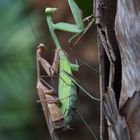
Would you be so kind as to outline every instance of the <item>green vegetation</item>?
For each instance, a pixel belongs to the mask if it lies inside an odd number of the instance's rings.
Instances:
[[[33,92],[35,83],[34,72],[35,74],[34,65],[33,47],[35,47],[35,39],[28,21],[27,15],[25,10],[26,8],[22,0],[1,0],[0,3],[0,139],[3,140],[23,140],[21,139],[31,140],[31,136],[28,134],[28,129],[24,129],[26,128],[34,123],[35,119],[34,117],[35,115],[34,107],[32,105],[32,98],[34,94]],[[35,29],[38,26],[37,15],[33,14],[30,16],[36,16],[34,23]],[[25,1],[28,5],[29,6],[29,2]]]

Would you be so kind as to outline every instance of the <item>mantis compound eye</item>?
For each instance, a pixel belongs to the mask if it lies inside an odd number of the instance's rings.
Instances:
[[[49,7],[45,9],[45,13],[48,15],[50,15],[54,14],[57,10],[57,8],[49,8]]]

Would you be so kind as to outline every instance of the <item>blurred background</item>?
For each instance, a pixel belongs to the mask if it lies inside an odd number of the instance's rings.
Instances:
[[[0,0],[0,140],[50,140],[46,123],[43,114],[42,109],[40,104],[35,102],[38,100],[36,86],[36,66],[35,57],[37,45],[41,42],[45,43],[48,48],[47,57],[48,61],[51,63],[54,55],[54,51],[55,47],[53,42],[50,36],[45,18],[44,10],[46,6],[57,7],[59,8],[58,12],[54,15],[54,22],[59,22],[61,21],[66,22],[73,23],[73,18],[70,9],[66,0]],[[58,31],[57,34],[63,48],[69,55],[72,62],[75,62],[75,58],[77,57],[91,66],[98,69],[98,61],[96,39],[96,29],[93,25],[82,38],[81,40],[74,49],[71,49],[71,45],[68,42],[68,38],[73,34]],[[78,110],[82,113],[84,117],[99,139],[99,103],[94,101],[90,99],[80,91],[79,96],[78,106]],[[90,69],[86,66],[82,65],[79,71],[76,76],[81,82],[83,87],[84,87],[95,96],[99,98],[99,86],[98,73]],[[72,139],[75,140],[79,139],[86,140],[93,140],[94,138],[89,131],[85,126],[77,114],[76,113],[73,123],[73,130],[63,135],[62,140],[68,140]],[[86,2],[83,0],[76,1],[83,13],[83,17],[86,17],[92,14],[92,0],[87,0]]]

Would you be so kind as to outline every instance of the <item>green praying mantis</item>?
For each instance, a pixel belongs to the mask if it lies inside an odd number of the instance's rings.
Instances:
[[[54,59],[52,64],[51,66],[47,60],[43,58],[43,53],[47,51],[47,49],[44,44],[40,44],[38,47],[36,55],[37,61],[37,81],[38,95],[40,99],[49,131],[51,136],[54,140],[58,139],[55,134],[56,133],[70,129],[73,118],[76,111],[77,106],[78,94],[77,96],[78,91],[78,87],[82,90],[91,98],[97,101],[99,101],[99,99],[94,97],[83,88],[79,83],[73,76],[73,72],[77,72],[79,68],[79,64],[73,64],[69,61],[67,53],[63,50],[59,42],[55,33],[55,30],[60,30],[68,32],[71,32],[75,34],[70,40],[71,41],[74,37],[78,35],[84,31],[84,26],[81,12],[79,8],[74,1],[75,0],[68,0],[69,5],[71,10],[76,24],[71,24],[62,22],[60,23],[53,23],[52,17],[53,15],[57,10],[57,8],[46,8],[45,11],[46,15],[46,19],[48,24],[51,36],[54,42],[56,47]],[[58,77],[58,90],[55,90],[51,85],[44,81],[41,77],[41,72],[40,68],[42,67],[44,69],[48,76],[52,77],[55,75],[59,76]]]

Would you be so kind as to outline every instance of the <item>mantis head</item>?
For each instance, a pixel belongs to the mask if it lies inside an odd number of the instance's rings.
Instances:
[[[47,47],[42,43],[41,42],[38,46],[38,49],[42,52],[46,51],[47,49]]]
[[[49,7],[45,9],[45,11],[46,15],[50,15],[54,14],[57,10],[59,8],[49,8]]]

